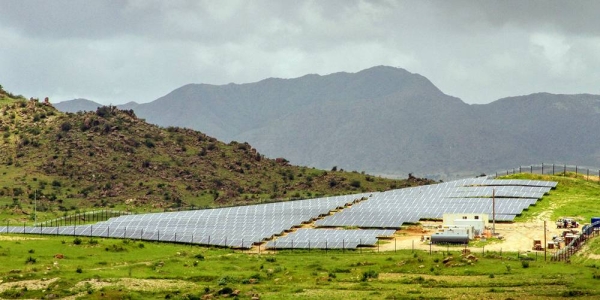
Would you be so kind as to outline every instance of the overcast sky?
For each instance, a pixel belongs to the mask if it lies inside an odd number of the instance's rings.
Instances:
[[[445,93],[462,99],[468,103],[487,103],[500,98],[539,92],[600,94],[600,1],[354,1],[350,0],[308,1],[291,0],[253,1],[208,1],[146,0],[90,1],[0,0],[0,82],[7,90],[29,97],[50,97],[52,102],[85,98],[105,104],[152,101],[183,85],[190,83],[226,84],[255,82],[269,77],[292,78],[311,73],[324,75],[342,71],[355,72],[377,65],[400,67],[428,78]]]

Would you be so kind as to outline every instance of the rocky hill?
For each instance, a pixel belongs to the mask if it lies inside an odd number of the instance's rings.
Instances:
[[[115,207],[120,209],[198,207],[244,204],[381,190],[425,183],[420,180],[389,180],[355,172],[329,171],[293,166],[284,158],[268,159],[247,143],[230,142],[226,144],[197,131],[175,127],[162,128],[139,119],[132,110],[120,110],[115,107],[101,107],[92,112],[61,113],[49,104],[34,100],[17,100],[0,106],[0,126],[3,136],[0,142],[0,170],[4,175],[0,185],[0,198],[5,208],[18,214],[31,210],[32,200],[36,197],[38,209],[57,212],[90,207]]]

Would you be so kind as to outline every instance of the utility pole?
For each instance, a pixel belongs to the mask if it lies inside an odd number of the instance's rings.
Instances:
[[[494,236],[496,235],[495,228],[495,189],[494,187],[492,195],[492,199],[493,221],[492,236]]]
[[[547,253],[547,234],[546,225],[546,221],[544,221],[544,261],[546,261]]]

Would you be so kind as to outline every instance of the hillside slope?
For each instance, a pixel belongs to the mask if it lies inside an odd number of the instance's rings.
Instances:
[[[382,190],[423,183],[418,180],[404,181],[383,179],[363,174],[337,171],[325,171],[290,165],[286,159],[267,159],[248,144],[233,142],[226,144],[197,131],[175,127],[162,128],[137,118],[131,110],[120,110],[113,107],[102,107],[93,112],[81,113],[61,113],[51,106],[34,100],[20,100],[0,107],[0,127],[4,136],[0,141],[0,170],[5,174],[0,183],[0,201],[17,215],[30,212],[33,198],[37,197],[39,209],[55,212],[88,207],[151,208],[179,207],[192,205],[205,207],[253,203],[283,199],[308,198],[323,195],[342,194]]]

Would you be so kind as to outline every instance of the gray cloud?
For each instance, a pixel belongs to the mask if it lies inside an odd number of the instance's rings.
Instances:
[[[228,1],[73,1],[9,0],[0,2],[0,83],[12,91],[35,97],[49,96],[55,101],[83,97],[105,103],[144,102],[153,100],[186,83],[208,83],[217,84],[253,82],[269,77],[297,77],[309,73],[327,74],[342,71],[354,72],[376,65],[390,65],[425,75],[443,91],[471,103],[484,103],[503,97],[544,91],[556,93],[599,93],[600,61],[596,54],[600,51],[600,20],[594,15],[600,10],[600,2],[592,1],[565,2],[559,1]]]

